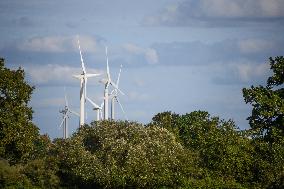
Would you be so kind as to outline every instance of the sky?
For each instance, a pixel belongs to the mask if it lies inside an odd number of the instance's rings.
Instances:
[[[232,119],[241,130],[249,128],[247,118],[251,112],[251,106],[244,103],[241,89],[253,85],[265,85],[266,80],[270,75],[268,58],[277,56],[284,55],[284,0],[142,0],[84,0],[80,1],[72,0],[50,1],[36,0],[0,0],[0,56],[5,58],[6,66],[12,69],[23,68],[26,74],[26,80],[35,87],[30,104],[34,111],[33,122],[39,127],[42,134],[47,133],[51,138],[62,137],[62,130],[59,126],[63,116],[58,112],[64,107],[64,87],[71,110],[79,112],[79,98],[80,82],[71,76],[81,73],[80,57],[76,40],[77,35],[80,40],[82,52],[87,72],[92,73],[101,73],[101,77],[88,79],[87,94],[91,99],[100,104],[103,99],[103,85],[98,81],[105,77],[106,67],[105,46],[108,46],[109,61],[111,77],[116,80],[120,66],[123,65],[119,86],[125,94],[119,97],[129,120],[145,123],[149,123],[154,115],[160,112],[171,111],[180,114],[189,113],[196,110],[208,111],[212,116],[217,116],[226,120]],[[86,122],[90,123],[94,119],[96,114],[92,109],[92,105],[86,102]],[[71,115],[69,119],[70,134],[78,128],[78,117]],[[125,119],[125,115],[116,105],[117,119]]]

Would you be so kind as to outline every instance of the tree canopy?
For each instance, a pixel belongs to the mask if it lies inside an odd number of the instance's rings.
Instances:
[[[162,187],[160,186],[176,187],[180,185],[187,176],[185,175],[197,175],[197,167],[195,167],[193,162],[196,156],[191,152],[183,148],[181,144],[176,141],[174,135],[165,129],[156,127],[144,127],[140,124],[133,122],[106,122],[98,122],[94,125],[81,128],[70,140],[62,141],[58,141],[60,144],[56,150],[56,152],[61,159],[62,174],[66,177],[71,175],[75,178],[83,183],[89,183],[89,186],[102,186],[110,188],[122,188],[126,187],[145,188]],[[69,175],[64,174],[69,172]]]
[[[284,90],[283,86],[284,78],[284,59],[283,56],[273,58],[269,58],[271,70],[273,75],[267,79],[267,84],[265,87],[260,85],[256,87],[251,85],[251,88],[243,88],[243,95],[246,103],[250,103],[253,107],[251,115],[248,118],[250,126],[254,129],[258,129],[263,137],[271,142],[275,141],[279,137],[283,138],[284,134]]]
[[[24,79],[25,75],[23,70],[20,68],[16,70],[10,70],[4,66],[4,59],[1,58],[0,61],[0,156],[6,159],[11,163],[14,163],[19,161],[24,160],[30,156],[30,153],[33,149],[33,143],[35,139],[39,136],[38,129],[32,122],[32,108],[28,106],[31,96],[34,87],[30,86]]]

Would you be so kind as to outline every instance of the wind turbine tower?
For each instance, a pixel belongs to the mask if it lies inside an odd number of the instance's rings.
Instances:
[[[63,108],[65,109],[58,111],[63,114],[63,119],[61,125],[60,123],[60,127],[63,127],[63,139],[66,139],[68,136],[68,125],[67,127],[68,123],[67,124],[68,117],[67,113],[68,111],[66,106]]]
[[[78,38],[78,46],[80,54],[81,61],[82,73],[79,75],[74,75],[75,78],[80,79],[80,126],[83,126],[85,123],[85,106],[87,90],[87,78],[92,77],[98,76],[101,74],[88,74],[86,71],[85,65],[82,54],[79,40]]]

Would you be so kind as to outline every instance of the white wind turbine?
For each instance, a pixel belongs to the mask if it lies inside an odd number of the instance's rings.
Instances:
[[[91,98],[86,97],[87,100],[94,106],[94,110],[98,111],[96,112],[97,116],[96,114],[96,119],[98,122],[101,118],[102,120],[102,111],[104,103],[104,101],[102,102],[100,106],[95,103],[95,102],[90,99]]]
[[[111,119],[114,120],[115,118],[115,103],[117,102],[119,105],[127,121],[128,119],[125,112],[123,107],[118,97],[118,91],[116,87],[114,90],[113,89],[110,95],[111,99]],[[117,88],[119,85],[120,78],[122,67],[122,66],[121,64],[118,76],[116,83]]]
[[[80,46],[79,38],[78,40],[78,46],[80,54],[81,61],[82,73],[79,75],[73,75],[75,78],[80,79],[80,126],[83,126],[85,122],[85,105],[87,89],[86,87],[87,85],[87,78],[92,77],[98,76],[101,74],[90,74],[86,73],[86,70],[82,54]]]
[[[67,97],[65,92],[65,106],[63,110],[59,111],[59,112],[63,114],[63,118],[61,124],[59,125],[60,129],[63,125],[63,137],[64,139],[68,138],[68,121],[69,115],[70,113],[75,115],[79,117],[81,116],[76,112],[70,109],[69,107]]]
[[[108,59],[108,54],[107,47],[105,47],[107,63],[107,78],[100,81],[102,83],[105,85],[104,92],[104,120],[107,120],[108,118],[108,99],[109,95],[108,90],[109,85],[111,85],[116,89],[123,95],[125,94],[119,89],[118,88],[116,85],[111,79],[109,68]]]

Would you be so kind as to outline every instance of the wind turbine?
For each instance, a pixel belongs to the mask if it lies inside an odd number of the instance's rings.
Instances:
[[[59,111],[59,112],[63,114],[63,118],[61,124],[58,126],[61,128],[63,124],[63,137],[64,139],[68,138],[68,121],[69,115],[70,113],[75,115],[79,117],[80,117],[80,115],[74,111],[72,111],[69,107],[67,97],[65,92],[65,106],[63,110]]]
[[[95,103],[95,102],[90,99],[91,98],[86,97],[87,100],[94,106],[94,110],[98,111],[97,112],[96,119],[98,122],[101,118],[102,120],[102,111],[104,103],[104,101],[102,102],[100,106]]]
[[[119,100],[118,95],[118,91],[116,87],[114,90],[113,89],[110,95],[111,97],[111,119],[114,120],[115,118],[115,103],[116,101],[119,105],[127,121],[128,119],[125,112],[123,107]],[[121,72],[122,68],[122,66],[121,64],[118,76],[116,83],[117,88],[118,87],[120,79]]]
[[[82,73],[79,75],[74,75],[72,76],[80,80],[80,126],[83,126],[85,122],[85,106],[87,90],[86,85],[87,87],[87,78],[92,77],[98,76],[101,74],[90,74],[86,72],[86,70],[82,54],[79,40],[78,38],[78,46],[80,54],[81,61]]]
[[[124,94],[111,79],[109,68],[108,59],[108,54],[107,47],[105,47],[106,56],[107,64],[107,78],[100,81],[102,83],[105,85],[104,92],[104,120],[107,120],[108,118],[108,100],[109,94],[108,89],[109,85],[111,85],[119,92],[123,95],[124,95]]]

